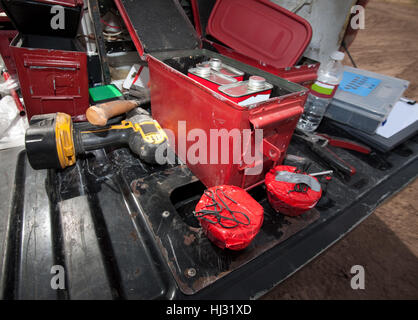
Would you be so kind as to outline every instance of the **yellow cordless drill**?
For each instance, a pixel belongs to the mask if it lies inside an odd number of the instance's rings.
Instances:
[[[168,139],[165,133],[157,122],[143,109],[138,107],[139,102],[131,100],[120,100],[89,108],[86,114],[89,121],[95,125],[85,129],[76,129],[69,115],[64,113],[58,113],[32,116],[30,126],[26,132],[25,140],[27,156],[31,165],[34,169],[63,168],[74,165],[76,161],[76,156],[89,151],[109,147],[117,147],[128,146],[132,152],[138,155],[140,159],[148,163],[156,163],[155,154],[158,147],[166,147]],[[116,125],[106,125],[108,119],[130,109],[127,119]],[[106,124],[100,127],[94,124]]]

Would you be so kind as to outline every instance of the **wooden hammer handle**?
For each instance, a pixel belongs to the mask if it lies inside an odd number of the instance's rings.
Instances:
[[[110,118],[117,116],[130,111],[138,106],[139,106],[139,101],[133,100],[118,100],[114,101],[108,102],[105,103],[89,107],[86,112],[86,117],[90,124],[97,126],[105,126]]]

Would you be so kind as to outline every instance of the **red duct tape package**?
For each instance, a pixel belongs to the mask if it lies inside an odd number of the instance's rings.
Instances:
[[[296,167],[288,166],[276,166],[266,174],[265,182],[268,198],[271,205],[276,211],[288,216],[298,216],[307,211],[315,207],[315,206],[322,196],[322,189],[320,184],[316,178],[301,172]]]
[[[207,189],[201,198],[195,209],[195,215],[198,219],[206,235],[214,244],[223,249],[237,250],[241,250],[247,247],[255,237],[259,231],[262,225],[264,216],[264,210],[262,206],[247,193],[244,189],[234,186],[222,185],[224,186],[217,186]]]

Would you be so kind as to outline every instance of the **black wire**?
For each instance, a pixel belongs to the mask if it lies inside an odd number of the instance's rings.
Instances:
[[[341,45],[342,45],[342,46],[346,52],[352,64],[356,69],[357,67],[357,66],[348,49],[344,41],[343,41]]]
[[[297,185],[296,183],[293,190],[289,190],[288,193],[294,192],[303,193],[307,193],[309,189],[309,186],[306,184],[302,183],[298,183]]]
[[[222,198],[219,193],[220,192],[224,197],[228,199],[235,204],[238,203],[233,199],[225,194],[223,190],[219,188],[216,188],[214,193],[212,190],[205,190],[204,193],[206,196],[212,200],[212,203],[205,206],[206,208],[194,213],[195,217],[206,221],[212,224],[218,224],[224,228],[230,229],[238,227],[240,225],[244,225],[248,226],[250,223],[250,218],[244,213],[240,211],[231,210]],[[226,220],[235,222],[235,225],[227,226],[222,223],[222,220]],[[247,223],[240,221],[234,214],[239,214],[245,217]],[[221,214],[226,209],[233,218],[221,215]],[[216,221],[211,220],[205,217],[205,216],[209,215],[215,217]],[[219,198],[220,202],[215,198],[217,197]],[[212,210],[207,208],[213,208]]]
[[[303,183],[296,183],[293,190],[289,190],[288,193],[288,194],[292,192],[305,193],[307,193],[310,187],[307,184]],[[306,174],[312,164],[313,163],[309,162],[299,168],[298,166],[295,170],[294,173],[301,174]]]

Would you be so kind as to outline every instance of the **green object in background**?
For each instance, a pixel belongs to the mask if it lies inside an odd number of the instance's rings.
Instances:
[[[94,87],[89,89],[89,93],[91,97],[94,102],[111,99],[120,97],[123,94],[113,85],[103,85],[105,86],[100,86]]]

